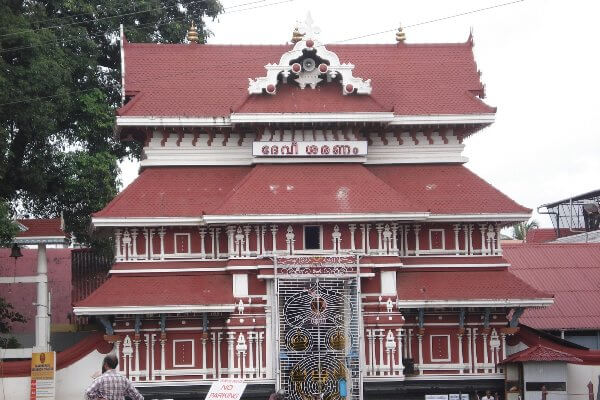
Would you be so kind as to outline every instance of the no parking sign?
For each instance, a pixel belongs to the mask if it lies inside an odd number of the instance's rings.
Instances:
[[[208,400],[216,400],[220,399],[227,400],[240,400],[241,397],[245,389],[247,384],[241,379],[220,379],[212,384],[210,389],[205,399]]]

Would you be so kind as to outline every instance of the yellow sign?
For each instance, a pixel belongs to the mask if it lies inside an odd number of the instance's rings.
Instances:
[[[56,358],[56,352],[45,352],[41,353],[32,353],[31,370],[31,381],[30,400],[35,400],[40,399],[51,400],[55,399],[55,380]]]

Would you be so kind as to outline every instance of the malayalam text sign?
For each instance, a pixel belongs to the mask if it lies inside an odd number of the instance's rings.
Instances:
[[[354,157],[367,155],[367,141],[302,141],[280,142],[266,142],[258,141],[253,143],[253,156],[260,157]]]
[[[39,400],[37,399],[51,400],[55,400],[55,380],[56,358],[56,352],[43,352],[41,353],[32,353],[31,368],[31,377],[30,400]]]
[[[216,400],[220,399],[229,400],[240,400],[241,397],[246,387],[246,383],[241,379],[221,379],[212,384],[208,393],[205,400]]]

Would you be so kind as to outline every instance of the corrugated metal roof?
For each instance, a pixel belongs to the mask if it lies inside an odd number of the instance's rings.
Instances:
[[[529,284],[539,290],[555,294],[555,304],[544,309],[528,309],[521,319],[522,323],[538,329],[565,329],[570,330],[593,329],[600,329],[600,244],[561,244],[548,243],[538,244],[505,245],[503,255],[511,264],[510,271]]]

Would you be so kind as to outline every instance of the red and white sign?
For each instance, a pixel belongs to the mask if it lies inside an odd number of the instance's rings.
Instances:
[[[367,155],[367,141],[292,141],[290,142],[253,142],[253,156],[260,157],[354,157]]]
[[[215,400],[219,399],[234,400],[240,400],[241,397],[245,389],[247,384],[241,379],[220,379],[212,384],[210,389],[205,399],[206,400]]]

